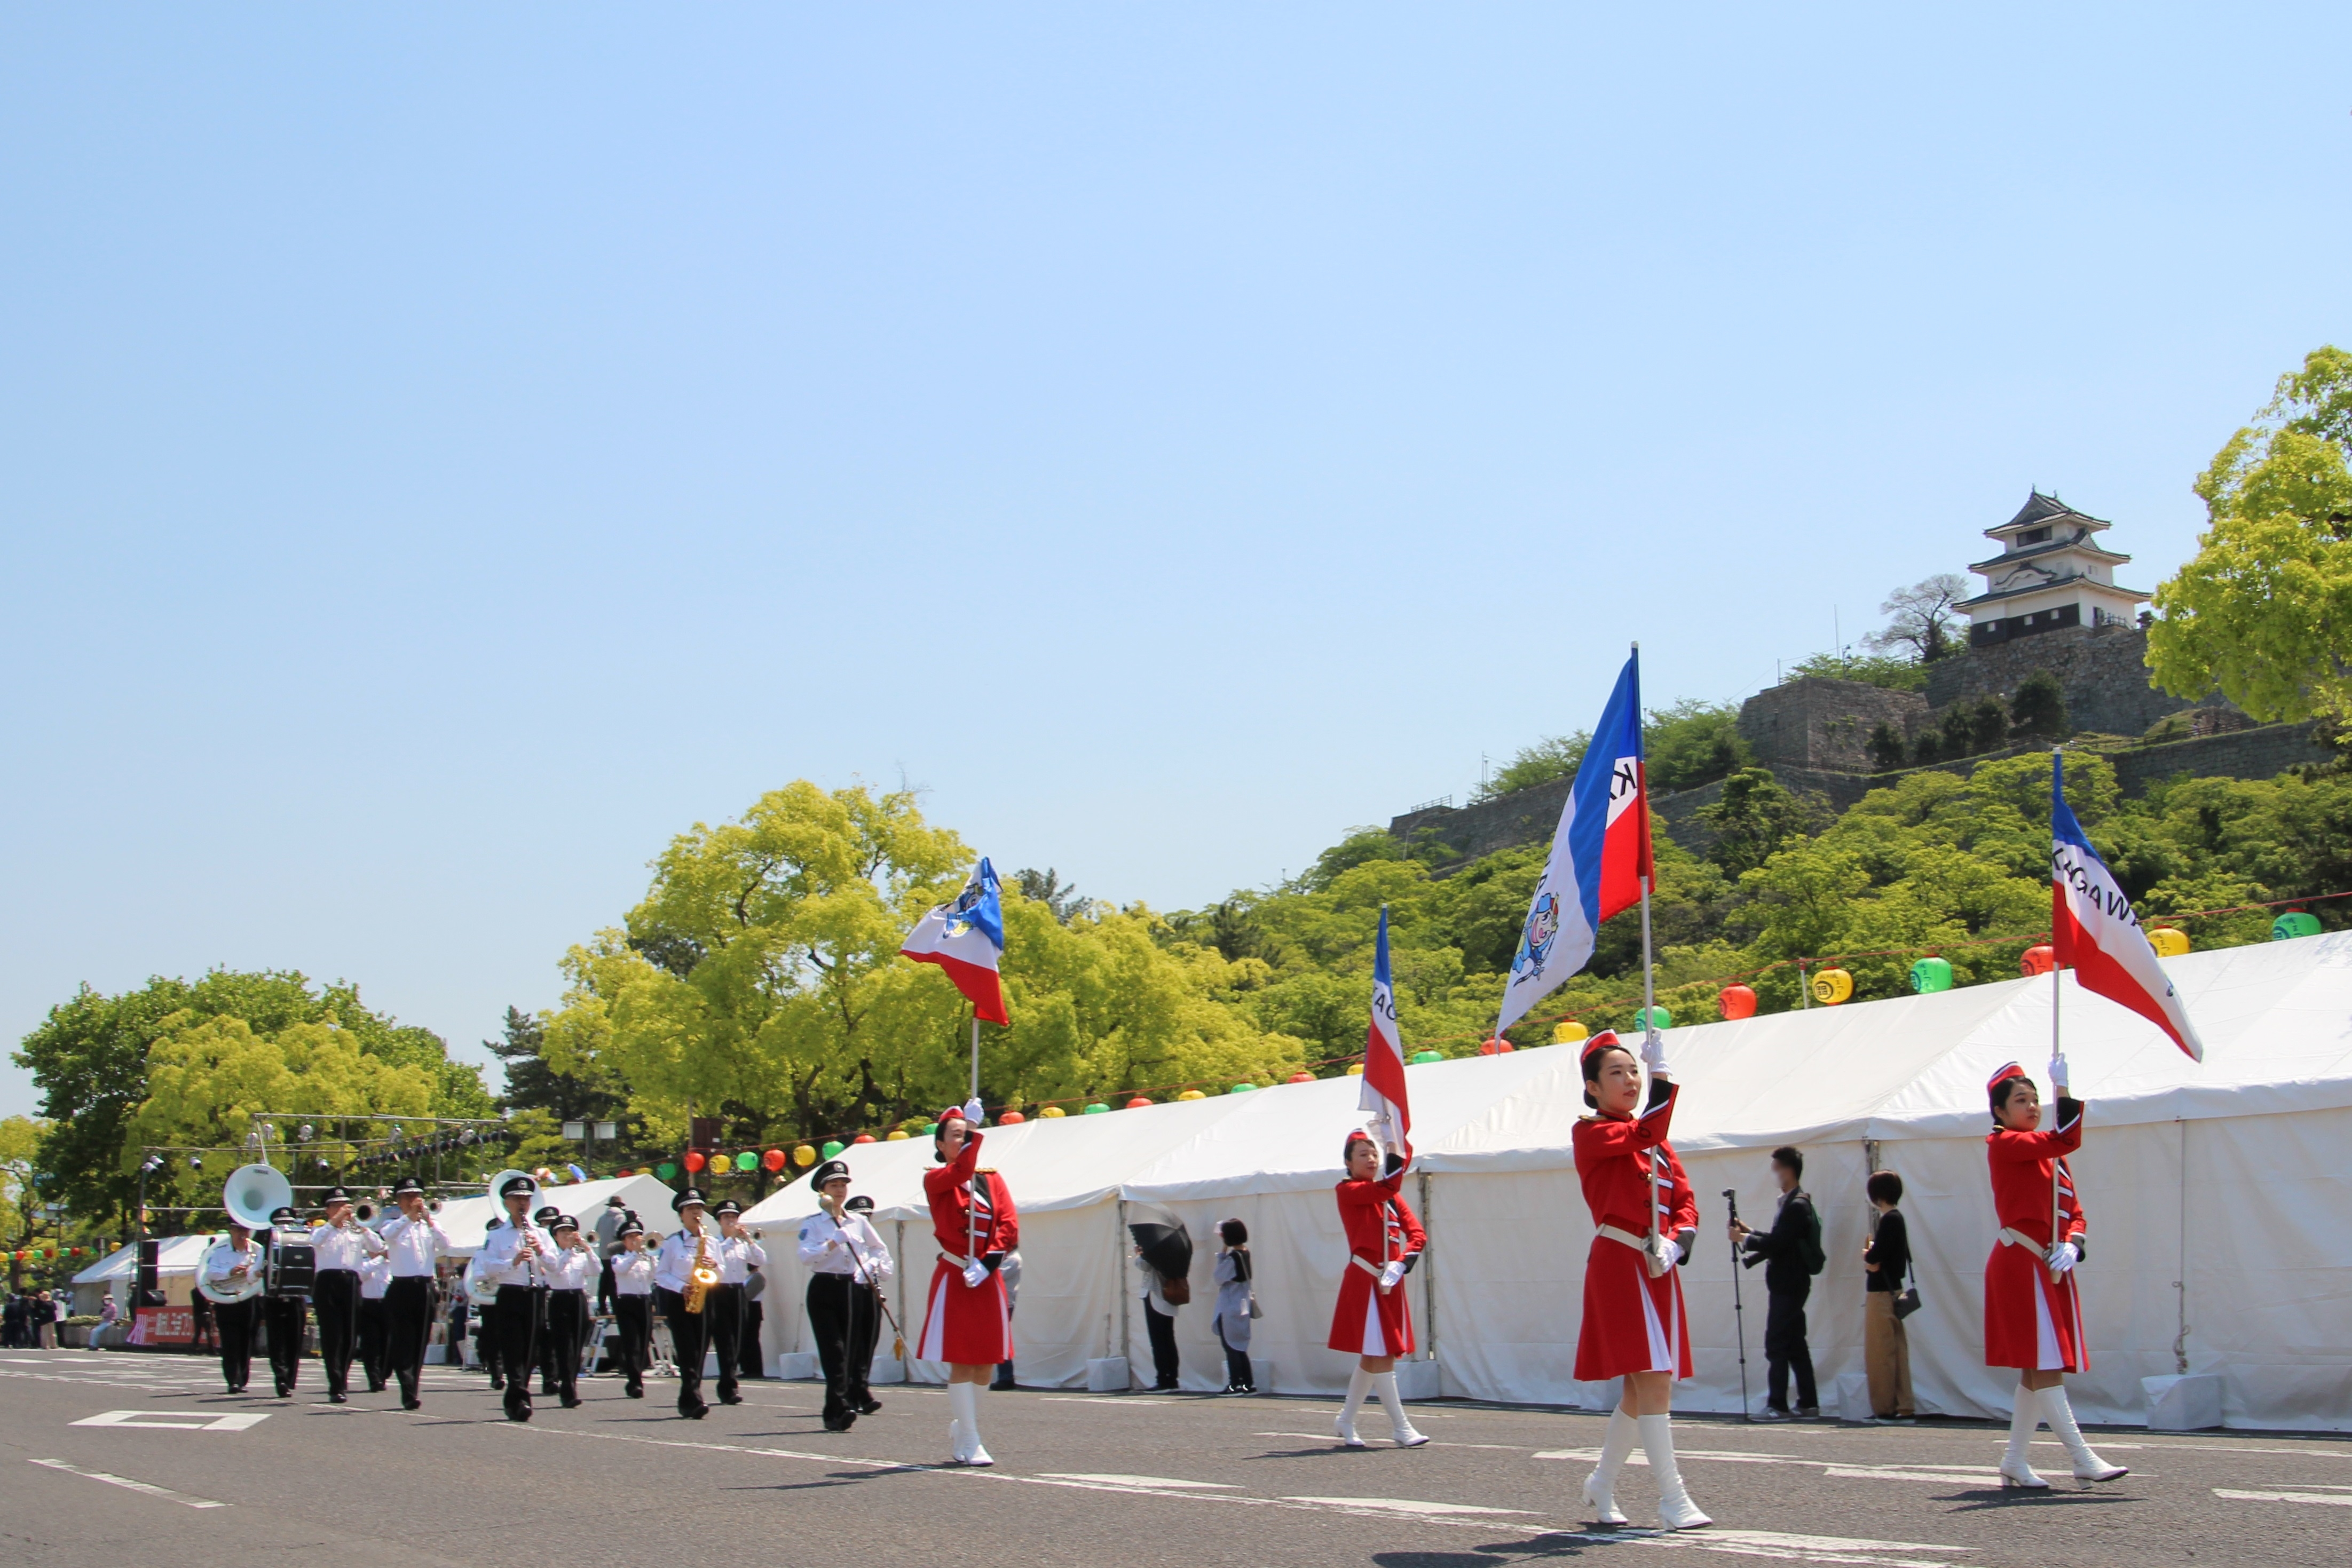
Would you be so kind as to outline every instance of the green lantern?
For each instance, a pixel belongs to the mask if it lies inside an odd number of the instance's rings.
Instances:
[[[1916,961],[1910,971],[1911,988],[1915,993],[1925,994],[1949,990],[1954,985],[1954,971],[1949,961],[1938,956],[1927,956]]]
[[[2274,919],[2271,933],[2272,940],[2284,940],[2319,935],[2323,929],[2317,915],[2303,910],[2291,910],[2283,913]]]
[[[758,1155],[751,1150],[738,1153],[734,1157],[734,1166],[740,1172],[750,1172],[757,1168],[760,1162]]]
[[[1441,1052],[1432,1050],[1426,1050],[1413,1053],[1410,1059],[1410,1064],[1424,1064],[1443,1061],[1444,1058]]]
[[[821,1152],[824,1158],[829,1160],[835,1158],[842,1153],[845,1145],[836,1140],[828,1140],[822,1146]]]
[[[924,1136],[936,1136],[939,1124],[934,1121],[925,1123],[921,1130]]]
[[[1654,1019],[1654,1028],[1663,1032],[1673,1026],[1673,1017],[1669,1009],[1662,1006],[1653,1006],[1636,1011],[1633,1027],[1637,1030],[1648,1030]]]
[[[680,1167],[674,1162],[664,1161],[656,1166],[656,1174],[659,1180],[666,1182],[676,1180]]]
[[[1108,1113],[1109,1106],[1103,1103],[1094,1103],[1085,1105],[1083,1114]]]

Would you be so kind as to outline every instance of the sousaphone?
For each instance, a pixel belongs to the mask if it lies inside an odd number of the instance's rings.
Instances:
[[[250,1232],[257,1233],[270,1230],[270,1215],[279,1207],[292,1206],[294,1194],[288,1177],[266,1163],[241,1166],[232,1173],[223,1190],[222,1206],[229,1217]],[[268,1288],[268,1258],[258,1247],[254,1251],[255,1263],[241,1284],[229,1288],[215,1287],[199,1273],[196,1289],[209,1300],[221,1304],[233,1304],[252,1299]]]

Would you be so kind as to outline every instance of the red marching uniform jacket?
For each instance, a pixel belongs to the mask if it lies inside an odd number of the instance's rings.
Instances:
[[[1611,1237],[1602,1227],[1640,1241],[1652,1228],[1652,1170],[1657,1175],[1655,1218],[1660,1232],[1672,1241],[1698,1225],[1696,1194],[1667,1137],[1678,1090],[1670,1081],[1653,1080],[1650,1106],[1641,1117],[1591,1116],[1578,1121],[1572,1131],[1572,1152],[1585,1198],[1597,1232],[1589,1249],[1574,1376],[1580,1381],[1604,1381],[1633,1371],[1667,1371],[1681,1378],[1693,1375],[1678,1268],[1652,1279],[1640,1247]]]
[[[2001,1230],[1985,1269],[1985,1362],[1990,1366],[2084,1372],[2089,1364],[2074,1271],[2053,1281],[2044,1260],[2053,1243],[2053,1188],[2057,1218],[2055,1242],[2083,1244],[2087,1222],[2064,1157],[2079,1149],[2084,1133],[2084,1103],[2062,1095],[2054,1102],[2055,1126],[2048,1131],[2019,1132],[1999,1127],[1988,1136],[1988,1156],[1993,1199]]]
[[[927,1296],[926,1320],[915,1352],[919,1358],[965,1365],[995,1364],[1013,1358],[1010,1315],[1001,1276],[992,1270],[978,1289],[965,1284],[961,1260],[1012,1250],[1018,1246],[1018,1218],[1010,1189],[998,1173],[977,1168],[983,1134],[973,1129],[952,1162],[926,1172],[923,1180],[940,1253]]]
[[[1350,1255],[1342,1277],[1328,1347],[1336,1351],[1376,1356],[1410,1354],[1414,1347],[1412,1322],[1402,1283],[1384,1293],[1378,1289],[1377,1276],[1391,1262],[1419,1254],[1426,1245],[1426,1233],[1400,1192],[1405,1173],[1402,1168],[1384,1178],[1370,1181],[1344,1180],[1336,1185],[1335,1194]]]

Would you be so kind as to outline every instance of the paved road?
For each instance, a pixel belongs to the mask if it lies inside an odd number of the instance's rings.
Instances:
[[[1813,1563],[1995,1568],[2011,1564],[2342,1564],[2352,1558],[2352,1441],[2296,1436],[2100,1434],[2101,1448],[2136,1472],[2119,1484],[2021,1499],[1994,1486],[2000,1431],[1945,1422],[1906,1430],[1680,1423],[1687,1480],[1721,1525],[1696,1534],[1582,1531],[1577,1490],[1603,1424],[1589,1415],[1453,1404],[1415,1406],[1430,1448],[1340,1451],[1330,1438],[1330,1401],[1025,1393],[983,1395],[983,1425],[999,1468],[982,1472],[943,1469],[945,1397],[932,1389],[880,1390],[888,1409],[844,1436],[822,1431],[814,1386],[752,1383],[746,1404],[685,1423],[658,1396],[629,1402],[611,1378],[588,1382],[582,1409],[544,1408],[529,1427],[505,1423],[479,1374],[434,1370],[416,1416],[383,1396],[330,1407],[314,1387],[291,1401],[223,1396],[207,1364],[171,1356],[0,1351],[0,1563],[118,1568],[124,1563],[229,1568],[305,1559],[352,1564],[673,1564],[759,1560],[1044,1565],[1360,1563],[1372,1568],[1503,1568],[1597,1557],[1636,1563],[1662,1551]],[[1640,1524],[1655,1504],[1645,1469],[1628,1467],[1619,1500]],[[2045,1444],[2036,1456],[2059,1472],[2060,1451]]]

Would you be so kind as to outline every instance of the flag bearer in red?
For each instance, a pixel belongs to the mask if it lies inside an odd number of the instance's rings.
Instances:
[[[1396,1384],[1393,1364],[1414,1350],[1412,1325],[1402,1281],[1427,1243],[1424,1230],[1400,1192],[1408,1163],[1397,1155],[1386,1156],[1392,1168],[1381,1175],[1382,1149],[1363,1130],[1350,1131],[1342,1146],[1347,1176],[1334,1189],[1349,1250],[1328,1343],[1330,1349],[1360,1356],[1335,1430],[1346,1447],[1365,1447],[1355,1428],[1355,1417],[1367,1393],[1376,1391],[1391,1420],[1394,1440],[1402,1448],[1418,1447],[1429,1441],[1407,1419]]]
[[[2029,1465],[2029,1448],[2033,1431],[2043,1419],[2068,1449],[2078,1480],[2112,1480],[2127,1474],[2127,1468],[2109,1465],[2086,1445],[2071,1409],[2062,1375],[2088,1369],[2075,1269],[2085,1250],[2086,1221],[2065,1159],[2081,1146],[2084,1106],[2068,1096],[2064,1059],[2052,1061],[2056,1126],[2043,1133],[2039,1090],[2020,1065],[2006,1064],[1987,1085],[1995,1128],[1987,1139],[1990,1180],[2000,1229],[1984,1272],[1985,1361],[1989,1366],[2019,1368],[2010,1439],[2000,1470],[2003,1488],[2043,1489],[2048,1485]]]
[[[1586,1101],[1598,1113],[1577,1122],[1571,1136],[1576,1167],[1596,1230],[1587,1262],[1575,1377],[1591,1383],[1623,1377],[1623,1396],[1612,1416],[1599,1465],[1584,1483],[1584,1499],[1602,1524],[1628,1522],[1612,1500],[1615,1477],[1638,1437],[1661,1489],[1660,1518],[1666,1530],[1703,1527],[1712,1522],[1690,1500],[1676,1466],[1670,1420],[1673,1383],[1692,1375],[1691,1354],[1677,1269],[1689,1259],[1698,1220],[1695,1194],[1667,1139],[1676,1093],[1659,1035],[1647,1035],[1642,1061],[1609,1030],[1589,1041],[1582,1061]],[[1650,1076],[1647,1108],[1639,1116],[1644,1064]]]
[[[994,1462],[981,1442],[977,1420],[977,1392],[1013,1354],[1009,1308],[998,1268],[1017,1243],[1017,1217],[1010,1191],[1000,1174],[980,1168],[982,1106],[975,1101],[940,1113],[935,1131],[935,1154],[941,1166],[924,1174],[924,1185],[940,1253],[929,1291],[926,1318],[915,1354],[920,1359],[950,1363],[950,1464],[985,1467]]]

